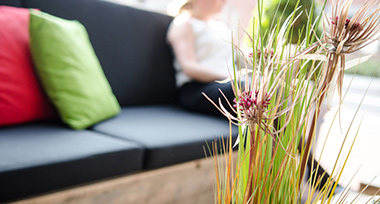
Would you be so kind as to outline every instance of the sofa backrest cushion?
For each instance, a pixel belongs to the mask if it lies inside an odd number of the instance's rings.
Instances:
[[[56,107],[63,121],[75,129],[84,129],[96,123],[114,116],[119,113],[120,107],[113,93],[96,56],[90,42],[85,28],[78,21],[59,18],[37,10],[31,10],[30,17],[30,44],[32,55],[36,70],[49,97]]]
[[[50,104],[37,79],[32,64],[29,47],[29,10],[27,9],[4,6],[0,6],[0,81],[0,126],[9,125],[13,125],[38,120],[49,119],[56,116],[53,106]]]
[[[22,5],[22,4],[21,0],[0,0],[0,5],[12,6],[17,7],[21,7]]]
[[[22,6],[40,9],[48,13],[67,19],[76,19],[82,23],[86,28],[89,34],[90,40],[114,92],[121,106],[168,103],[172,102],[176,94],[174,71],[172,63],[173,58],[172,53],[166,42],[166,32],[172,18],[165,15],[137,9],[122,5],[100,0],[25,0]]]

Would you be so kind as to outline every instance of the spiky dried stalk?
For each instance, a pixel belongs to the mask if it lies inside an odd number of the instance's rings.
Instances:
[[[292,156],[297,145],[292,144],[295,140],[296,136],[293,137],[291,144],[284,147],[280,140],[280,136],[291,121],[295,105],[304,96],[307,86],[300,86],[297,81],[294,83],[285,78],[293,71],[291,71],[294,61],[286,60],[293,52],[286,53],[289,47],[285,46],[287,29],[291,22],[291,16],[285,22],[279,32],[272,31],[268,37],[268,44],[263,46],[259,37],[258,42],[254,47],[252,54],[244,60],[253,70],[244,69],[236,72],[231,78],[238,82],[230,81],[236,97],[235,104],[228,104],[227,108],[223,106],[220,99],[218,105],[209,99],[228,119],[236,125],[241,125],[247,127],[244,129],[250,132],[249,143],[249,148],[247,153],[248,167],[247,182],[243,188],[243,203],[259,203],[264,199],[268,200],[273,198],[269,195],[272,190],[279,192],[280,188],[276,183],[284,177],[283,173],[288,166],[288,162],[296,156]],[[280,166],[275,165],[276,153],[281,147],[287,158],[283,159]],[[268,194],[256,190],[257,187],[267,183],[270,189],[268,196],[262,197]],[[278,146],[274,148],[273,144],[262,146],[265,140],[275,141]],[[264,169],[264,159],[270,160],[268,169],[265,172],[259,171]],[[274,120],[282,116],[281,123],[281,127],[274,126]],[[269,172],[276,171],[273,175],[274,177],[269,178],[269,174],[263,175]],[[266,154],[266,150],[273,148],[272,153]],[[237,45],[235,46],[241,54],[242,52]]]
[[[245,189],[243,203],[245,203],[249,200],[254,203],[259,199],[261,199],[259,193],[252,197],[253,191],[252,185],[256,184],[261,181],[255,180],[260,176],[254,175],[258,173],[256,169],[259,164],[257,160],[259,156],[260,148],[268,148],[259,146],[262,141],[260,141],[262,134],[270,136],[285,152],[291,158],[295,158],[281,142],[278,134],[284,130],[292,118],[294,106],[306,91],[306,86],[298,90],[291,88],[291,96],[284,96],[284,93],[278,91],[285,86],[290,87],[299,85],[295,84],[291,85],[285,83],[284,79],[289,70],[289,64],[284,64],[277,72],[273,79],[275,69],[265,68],[262,74],[258,69],[252,71],[250,76],[253,79],[245,80],[245,83],[237,82],[237,86],[231,81],[232,88],[237,98],[234,100],[235,104],[229,104],[227,98],[228,107],[223,106],[220,99],[218,105],[209,99],[219,110],[222,113],[235,125],[244,125],[246,130],[250,132],[248,162],[248,177]],[[281,129],[274,126],[274,120],[285,115],[285,119],[282,124]],[[237,79],[244,78],[238,74]],[[286,161],[281,166],[285,168]],[[275,62],[271,64],[281,64],[282,63]],[[272,96],[277,98],[272,100]],[[282,177],[276,177],[277,180]],[[284,108],[286,103],[287,108]],[[270,103],[273,106],[269,107]],[[272,168],[273,164],[269,167]]]
[[[352,0],[335,0],[333,4],[331,19],[328,19],[325,14],[324,29],[324,35],[322,41],[324,44],[323,46],[327,52],[328,62],[326,68],[326,73],[327,73],[324,84],[327,84],[327,88],[334,78],[337,77],[336,85],[339,96],[341,97],[344,72],[345,68],[345,55],[351,53],[355,52],[366,46],[376,40],[379,35],[380,29],[379,19],[380,17],[380,5],[378,0],[367,0],[361,8],[349,20],[348,15],[349,9],[352,3]],[[330,27],[328,32],[326,26]]]

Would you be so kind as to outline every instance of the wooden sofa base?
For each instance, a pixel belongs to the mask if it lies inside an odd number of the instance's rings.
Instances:
[[[14,203],[22,204],[29,204],[33,203],[37,204],[57,204],[61,203],[70,204],[97,204],[112,203],[135,204],[173,204],[177,203],[186,204],[206,204],[214,203],[214,189],[213,185],[214,175],[214,166],[213,159],[209,158],[202,159],[159,169],[141,172],[136,174],[131,174],[69,189],[23,200]]]

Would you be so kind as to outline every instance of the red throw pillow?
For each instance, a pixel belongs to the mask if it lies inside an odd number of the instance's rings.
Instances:
[[[0,126],[11,125],[33,121],[53,118],[56,115],[53,107],[42,90],[33,68],[29,46],[29,11],[28,9],[5,6],[0,6],[0,93]]]

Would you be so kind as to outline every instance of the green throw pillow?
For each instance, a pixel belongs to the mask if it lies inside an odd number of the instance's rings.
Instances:
[[[37,10],[31,10],[30,17],[30,38],[32,57],[38,75],[47,94],[59,112],[61,119],[71,127],[75,129],[84,129],[96,123],[116,115],[120,112],[120,107],[105,76],[91,44],[86,30],[83,25],[76,21],[71,21],[59,18]]]

